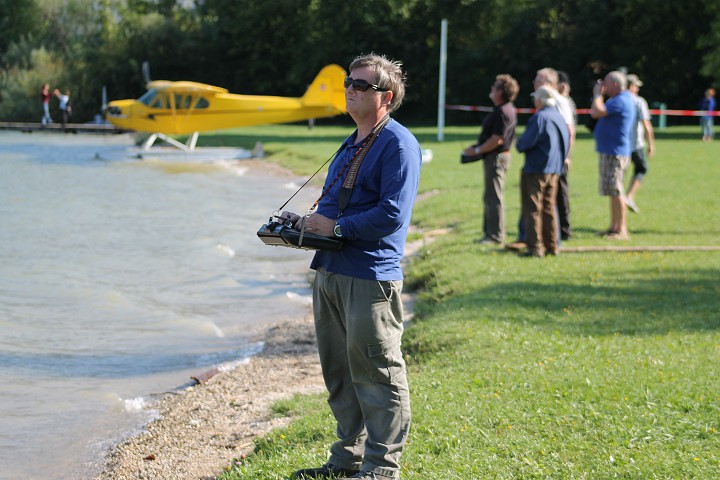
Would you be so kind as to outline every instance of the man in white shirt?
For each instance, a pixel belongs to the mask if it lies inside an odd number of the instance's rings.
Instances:
[[[635,195],[641,184],[648,169],[648,165],[647,158],[652,157],[655,152],[655,147],[654,132],[647,102],[644,98],[638,95],[639,90],[643,83],[636,74],[632,74],[627,75],[628,89],[632,95],[637,110],[636,117],[636,125],[631,134],[631,143],[632,151],[631,158],[634,168],[634,173],[626,195],[626,203],[631,212],[639,213],[639,208],[634,200]],[[647,145],[647,157],[644,151]]]
[[[558,213],[559,233],[562,240],[568,240],[572,235],[572,231],[570,223],[570,198],[568,180],[569,167],[571,163],[570,155],[569,153],[559,177],[556,202]],[[574,130],[577,123],[577,108],[575,103],[570,95],[571,90],[569,76],[563,71],[558,71],[558,92],[567,100],[571,113],[571,124],[567,124],[573,128],[571,140],[574,142]]]

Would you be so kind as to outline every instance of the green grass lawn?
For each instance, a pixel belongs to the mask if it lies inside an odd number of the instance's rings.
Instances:
[[[422,231],[448,227],[450,233],[424,245],[406,270],[406,289],[416,290],[415,318],[404,339],[412,396],[413,426],[403,459],[403,479],[625,478],[720,479],[720,251],[666,251],[565,253],[544,259],[521,258],[504,250],[472,243],[482,233],[482,169],[480,164],[459,165],[460,146],[474,142],[478,128],[452,127],[445,130],[445,142],[437,143],[435,128],[412,128],[423,148],[433,150],[433,161],[423,166],[419,199],[412,222]],[[676,127],[656,132],[657,150],[644,184],[636,198],[641,214],[629,214],[630,241],[611,245],[650,246],[719,246],[720,143],[701,143],[699,127]],[[276,405],[276,414],[298,416],[288,428],[274,431],[256,442],[255,453],[229,467],[221,479],[284,479],[297,468],[322,464],[335,429],[323,396],[297,397]],[[252,146],[259,138],[273,160],[303,174],[311,174],[336,148],[353,127],[317,127],[312,130],[297,125],[244,129],[202,138],[203,144]],[[592,139],[581,126],[570,175],[573,239],[563,246],[603,246],[609,243],[594,233],[609,226],[609,199],[598,196],[597,160]],[[509,240],[515,237],[519,208],[519,173],[524,158],[514,153],[506,189]]]

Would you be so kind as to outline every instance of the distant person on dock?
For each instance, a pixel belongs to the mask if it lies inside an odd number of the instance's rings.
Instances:
[[[55,96],[59,99],[59,108],[61,112],[62,118],[62,123],[64,129],[66,126],[70,121],[71,116],[70,95],[70,91],[66,89],[65,94],[61,94],[59,89],[55,89],[54,92]]]
[[[701,117],[701,125],[703,133],[703,141],[709,142],[713,140],[714,136],[713,128],[714,122],[714,117],[711,115],[706,115]],[[716,105],[715,94],[716,92],[714,88],[708,88],[706,91],[700,107],[701,110],[711,112],[715,110]]]
[[[50,91],[50,87],[47,83],[42,86],[41,91],[41,102],[43,111],[43,115],[41,120],[42,126],[53,122],[49,112]]]

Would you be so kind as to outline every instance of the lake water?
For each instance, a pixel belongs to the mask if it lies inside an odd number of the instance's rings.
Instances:
[[[274,176],[259,169],[248,169],[239,161],[208,164],[159,162],[124,159],[121,154],[133,141],[127,136],[0,132],[0,443],[0,479],[91,479],[111,445],[142,427],[155,414],[148,405],[156,396],[188,383],[190,375],[246,358],[262,348],[253,338],[273,324],[305,312],[310,293],[306,275],[311,253],[299,250],[264,246],[255,235],[258,228],[294,191],[304,178]],[[301,211],[311,204],[319,192],[305,188],[291,205]]]

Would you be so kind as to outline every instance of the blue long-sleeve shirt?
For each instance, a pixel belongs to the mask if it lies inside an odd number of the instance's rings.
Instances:
[[[561,174],[564,161],[568,154],[570,138],[567,124],[557,108],[547,107],[538,111],[529,119],[523,134],[517,141],[516,148],[525,155],[525,164],[523,168],[523,173]]]
[[[381,131],[366,155],[361,166],[347,207],[339,218],[338,195],[347,172],[339,178],[319,203],[317,213],[338,220],[345,244],[338,252],[317,251],[311,263],[311,269],[323,268],[327,271],[369,280],[403,280],[403,275],[400,263],[404,253],[405,242],[418,186],[422,159],[419,143],[405,127],[392,119]],[[355,139],[356,132],[346,139],[330,166],[323,192],[357,151],[363,139]]]

